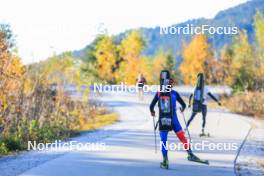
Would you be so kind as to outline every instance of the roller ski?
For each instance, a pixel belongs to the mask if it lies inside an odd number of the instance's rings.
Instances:
[[[160,168],[165,169],[169,169],[169,163],[168,159],[163,159],[163,162],[160,163]]]
[[[210,137],[210,134],[208,133],[202,133],[198,136],[203,137]]]
[[[210,134],[209,133],[205,133],[204,130],[205,129],[202,129],[202,133],[198,136],[203,137],[210,137]]]
[[[199,163],[209,165],[209,161],[207,160],[205,160],[201,159],[192,153],[189,154],[187,159],[190,161]]]

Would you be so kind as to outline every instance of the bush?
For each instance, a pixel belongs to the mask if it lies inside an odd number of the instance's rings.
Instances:
[[[38,121],[36,120],[32,120],[29,124],[29,138],[32,140],[37,140],[39,137],[39,128]]]
[[[5,154],[3,155],[8,154],[8,148],[7,148],[5,143],[1,141],[0,144],[0,154]]]
[[[8,152],[9,151],[17,151],[25,148],[23,146],[20,139],[15,135],[7,135],[6,137],[5,135],[0,143],[4,144],[3,149],[6,148]],[[4,152],[5,154],[5,151]]]
[[[226,106],[233,112],[234,112],[246,115],[262,118],[264,118],[264,92],[244,92],[242,93],[238,93],[226,99],[225,102]]]
[[[23,65],[20,58],[18,58],[17,54],[12,52],[16,47],[13,45],[12,34],[8,26],[4,26],[0,24],[0,71],[1,69],[0,79],[0,154],[6,154],[10,152],[25,149],[27,146],[28,141],[45,142],[51,142],[55,140],[64,139],[72,135],[74,131],[80,130],[80,118],[87,122],[95,117],[94,111],[97,111],[97,107],[91,110],[87,101],[89,92],[82,94],[81,101],[73,101],[67,90],[67,85],[71,85],[82,86],[83,77],[81,77],[81,72],[80,63],[75,61],[71,53],[64,53],[59,56],[55,56],[42,62],[29,65]]]

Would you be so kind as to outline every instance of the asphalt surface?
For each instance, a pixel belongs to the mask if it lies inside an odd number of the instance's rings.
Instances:
[[[212,150],[208,146],[201,150],[193,150],[199,157],[210,161],[210,166],[188,161],[186,152],[182,150],[173,150],[169,152],[170,170],[164,170],[159,168],[159,164],[162,158],[160,152],[155,153],[153,127],[153,121],[149,114],[149,104],[151,100],[150,96],[146,97],[144,101],[140,101],[134,95],[126,94],[109,94],[100,98],[103,103],[113,110],[119,113],[120,121],[115,124],[102,128],[93,133],[88,133],[78,138],[78,142],[83,143],[91,142],[94,143],[103,143],[106,148],[95,151],[88,151],[87,148],[71,151],[66,151],[63,155],[32,168],[19,175],[24,176],[55,176],[59,175],[68,176],[129,176],[145,175],[158,176],[164,175],[191,176],[223,176],[234,175],[234,160],[237,153],[237,149],[244,139],[250,127],[249,123],[243,119],[238,115],[217,110],[209,110],[207,118],[207,124],[206,131],[211,133],[211,137],[207,138],[200,138],[199,135],[201,128],[202,119],[201,115],[197,115],[191,125],[190,129],[193,144],[201,143],[203,142],[212,146],[223,144],[227,147],[231,145],[236,146],[231,149],[224,150],[216,148]],[[169,140],[170,143],[180,143],[174,133],[170,131]],[[185,127],[182,114],[178,110],[178,117],[183,127]],[[190,117],[190,110],[186,110],[184,114],[187,119]],[[97,139],[96,135],[103,132],[105,136]],[[159,135],[157,132],[157,140],[159,140]]]

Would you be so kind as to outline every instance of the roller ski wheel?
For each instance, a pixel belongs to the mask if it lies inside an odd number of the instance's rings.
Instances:
[[[164,160],[164,161],[160,163],[160,168],[168,170],[169,168],[169,164],[168,160]]]
[[[203,137],[210,137],[210,134],[208,133],[202,133],[198,136]]]
[[[207,160],[200,159],[200,158],[193,154],[189,154],[188,159],[190,161],[199,163],[209,165],[209,161]]]
[[[198,136],[203,137],[210,137],[210,134],[208,133],[203,132],[205,131],[203,127],[201,134]]]

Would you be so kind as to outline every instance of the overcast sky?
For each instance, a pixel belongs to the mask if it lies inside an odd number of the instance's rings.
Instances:
[[[24,63],[30,63],[45,59],[53,53],[58,53],[69,50],[81,49],[92,41],[97,33],[102,29],[106,28],[109,34],[115,34],[131,28],[142,27],[166,26],[187,20],[202,17],[211,18],[215,16],[217,12],[247,1],[245,0],[154,0],[65,0],[0,0],[0,23],[7,23],[11,25],[12,29],[16,36],[19,53]]]

